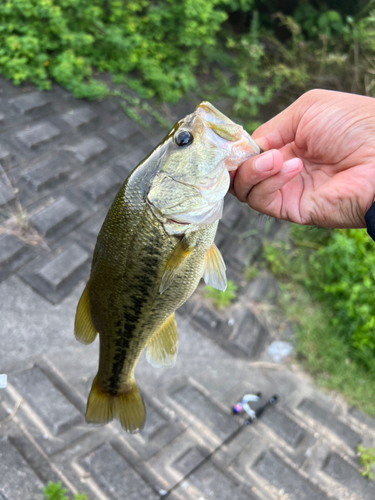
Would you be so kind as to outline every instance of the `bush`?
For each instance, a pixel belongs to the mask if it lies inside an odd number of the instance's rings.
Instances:
[[[375,375],[375,304],[373,298],[375,286],[375,261],[374,244],[367,234],[366,230],[348,229],[327,230],[293,225],[291,231],[291,241],[280,246],[270,245],[266,247],[265,254],[273,272],[280,277],[285,277],[290,281],[303,285],[310,293],[313,299],[322,303],[330,311],[329,326],[348,348],[348,355]]]
[[[154,96],[161,101],[174,102],[191,89],[197,89],[196,72],[211,73],[211,84],[203,89],[202,98],[231,97],[236,115],[246,119],[259,116],[259,107],[268,103],[277,95],[287,96],[290,89],[298,88],[298,92],[321,83],[322,73],[329,77],[333,75],[344,89],[351,89],[354,80],[355,91],[375,95],[375,80],[373,72],[375,45],[375,16],[367,15],[365,10],[356,22],[348,14],[350,2],[345,2],[335,10],[337,1],[329,0],[319,10],[308,3],[256,0],[128,0],[4,0],[0,5],[0,73],[17,84],[27,80],[44,89],[49,89],[53,80],[73,92],[75,96],[96,99],[109,95],[109,88],[97,78],[100,73],[109,72],[116,83],[124,83],[144,99]],[[247,124],[252,128],[258,124],[253,121]]]
[[[174,101],[195,86],[194,69],[206,47],[215,44],[215,36],[226,16],[225,12],[214,9],[220,0],[164,0],[156,2],[149,0],[126,1],[120,0],[10,0],[0,3],[0,72],[17,84],[28,79],[43,89],[50,89],[52,78],[74,93],[76,97],[98,98],[106,94],[106,87],[94,79],[96,72],[110,72],[116,75],[127,75],[133,71],[134,77],[128,83],[147,97],[154,95],[165,101]]]

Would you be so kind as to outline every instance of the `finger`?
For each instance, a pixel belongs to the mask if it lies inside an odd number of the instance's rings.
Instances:
[[[233,174],[232,185],[230,190],[240,201],[245,202],[250,191],[253,187],[255,185],[269,177],[276,174],[281,170],[283,163],[283,156],[278,150],[273,150],[251,158],[243,163]]]
[[[287,108],[267,122],[255,130],[252,136],[262,150],[266,151],[270,149],[279,149],[288,144],[294,141],[299,124],[307,110],[316,102],[323,98],[327,98],[328,91],[315,89],[304,94]]]
[[[294,158],[285,162],[282,166],[280,172],[273,176],[256,185],[248,194],[247,201],[250,207],[264,214],[277,218],[287,219],[296,222],[299,220],[299,200],[303,186],[298,183],[293,183],[293,179],[303,170],[303,162],[298,158]],[[286,188],[289,182],[291,184],[288,195],[284,200],[281,190],[285,185]],[[286,213],[286,205],[295,207],[296,213],[289,217]]]

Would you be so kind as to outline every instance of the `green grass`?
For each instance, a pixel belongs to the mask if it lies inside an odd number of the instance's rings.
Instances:
[[[214,306],[219,309],[223,309],[229,306],[235,300],[237,296],[236,292],[238,288],[231,280],[228,280],[226,290],[223,292],[216,289],[210,286],[206,285],[204,296],[212,301]]]
[[[294,325],[296,334],[294,342],[298,361],[314,378],[318,385],[327,389],[340,392],[349,404],[357,406],[367,414],[375,416],[375,385],[374,375],[361,365],[350,359],[349,354],[350,350],[331,324],[333,313],[328,307],[323,304],[313,301],[308,292],[300,285],[290,283],[281,285],[281,291],[279,297],[279,304],[281,311]]]
[[[69,500],[69,498],[66,494],[67,490],[63,487],[61,482],[55,483],[50,481],[47,486],[43,488],[44,500]],[[87,495],[81,493],[77,493],[72,500],[88,500]]]
[[[375,466],[375,448],[370,448],[366,449],[362,446],[360,444],[357,448],[357,452],[360,457],[360,462],[364,469],[361,472],[362,476],[367,477],[371,480],[375,479],[372,470]]]

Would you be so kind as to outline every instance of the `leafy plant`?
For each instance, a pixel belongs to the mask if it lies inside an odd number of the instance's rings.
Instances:
[[[231,280],[227,280],[227,289],[223,292],[218,290],[208,285],[205,287],[205,291],[204,296],[209,299],[213,302],[214,306],[220,309],[224,308],[230,305],[232,301],[236,299],[237,295],[236,292],[238,288]]]
[[[69,497],[66,495],[67,491],[66,489],[62,487],[62,482],[55,483],[50,481],[47,486],[43,488],[44,500],[69,500]],[[87,494],[78,493],[74,496],[74,500],[87,500]]]
[[[291,241],[281,246],[266,246],[265,254],[272,270],[279,276],[286,275],[295,282],[299,283],[308,289],[314,299],[327,305],[333,314],[330,320],[331,325],[349,348],[350,357],[363,365],[375,375],[375,305],[373,299],[373,291],[375,287],[375,255],[373,251],[373,243],[364,230],[352,229],[338,229],[332,231],[293,226],[291,230]]]
[[[375,448],[370,448],[366,449],[362,446],[360,444],[357,448],[357,453],[359,453],[360,458],[360,462],[364,469],[361,472],[362,476],[367,477],[372,480],[374,479],[374,475],[371,469],[375,466]]]

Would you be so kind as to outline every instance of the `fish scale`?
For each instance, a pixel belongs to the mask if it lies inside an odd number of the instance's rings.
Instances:
[[[208,103],[202,103],[193,114],[178,122],[162,143],[130,174],[118,193],[106,217],[97,239],[89,281],[78,304],[75,327],[76,338],[86,344],[91,343],[99,332],[100,344],[98,373],[94,380],[88,401],[86,416],[87,422],[106,423],[116,417],[127,432],[136,432],[143,428],[146,416],[144,404],[134,377],[135,365],[147,345],[147,359],[154,366],[173,366],[177,353],[178,337],[174,311],[191,296],[203,275],[206,282],[222,290],[226,285],[224,262],[214,242],[218,221],[222,214],[223,197],[229,186],[228,168],[232,168],[231,150],[235,148],[238,162],[258,153],[259,149],[242,127],[232,122]],[[243,151],[242,157],[238,152],[240,146]],[[179,142],[181,132],[185,140]]]

